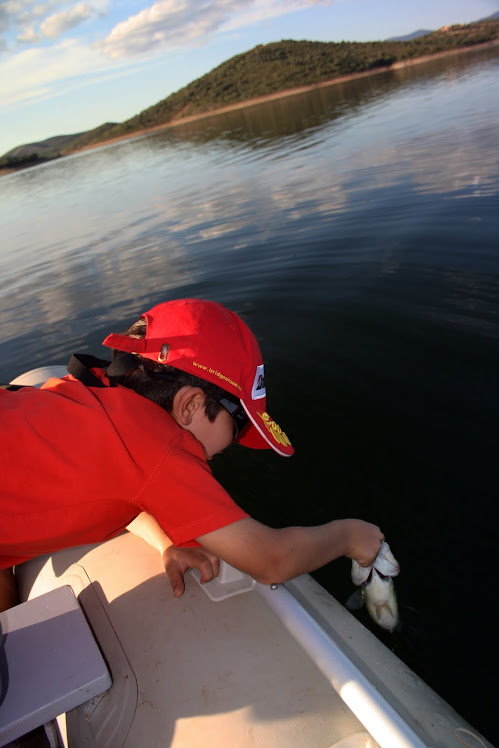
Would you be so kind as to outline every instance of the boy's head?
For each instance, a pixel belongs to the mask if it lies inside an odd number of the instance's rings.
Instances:
[[[194,377],[202,382],[206,396],[208,418],[213,421],[209,408],[216,411],[221,407],[228,411],[238,427],[237,441],[242,445],[254,448],[271,448],[282,456],[290,456],[294,451],[288,438],[266,411],[266,397],[263,362],[257,341],[248,326],[235,314],[218,303],[196,299],[181,299],[160,304],[144,314],[139,321],[140,333],[132,328],[125,335],[111,333],[102,344],[119,351],[135,354],[144,360],[145,368],[157,388],[168,387],[168,380],[172,381],[172,369],[176,379],[186,377],[186,384],[190,383]]]

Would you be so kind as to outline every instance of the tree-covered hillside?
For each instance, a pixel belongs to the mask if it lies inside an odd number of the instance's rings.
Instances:
[[[86,142],[87,137],[92,139],[93,143],[100,133],[106,132],[117,123],[107,123],[91,131],[81,132],[75,134],[55,136],[40,142],[22,145],[13,149],[0,158],[0,168],[23,168],[29,166],[40,164],[44,162],[58,158],[65,154],[68,150],[72,150],[75,142],[82,143],[79,147],[83,147]]]
[[[368,71],[401,61],[499,39],[499,20],[488,20],[463,26],[455,26],[404,42],[349,42],[331,43],[287,40],[260,46],[230,59],[212,71],[127,121],[94,134],[92,130],[85,135],[86,144],[129,134],[147,128],[159,126],[180,118],[212,111],[218,108],[278,92],[333,79],[341,76]],[[81,140],[72,145],[77,148],[85,145]]]

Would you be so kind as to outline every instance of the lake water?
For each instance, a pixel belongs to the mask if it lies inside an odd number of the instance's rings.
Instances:
[[[43,363],[65,363],[71,351],[105,354],[99,343],[110,330],[121,330],[157,301],[190,295],[219,300],[243,316],[258,336],[265,359],[269,409],[290,436],[297,450],[292,460],[236,447],[213,462],[214,472],[246,509],[270,524],[312,524],[350,515],[379,523],[402,567],[396,584],[404,627],[394,638],[379,632],[361,612],[359,618],[491,741],[499,739],[496,714],[497,610],[499,283],[499,57],[496,47],[362,79],[126,141],[0,178],[1,382]],[[316,578],[343,603],[353,590],[349,563],[343,558],[317,573]]]

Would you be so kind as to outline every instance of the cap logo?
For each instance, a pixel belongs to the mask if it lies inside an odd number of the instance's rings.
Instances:
[[[271,419],[270,415],[266,412],[260,413],[258,411],[258,415],[262,420],[264,425],[268,432],[276,442],[282,445],[287,446],[291,446],[291,442],[287,436],[276,422]]]
[[[253,400],[265,398],[266,397],[266,393],[264,377],[264,364],[257,366],[257,367],[252,389],[252,398]]]
[[[212,368],[193,360],[192,362],[192,366],[200,369],[212,375],[217,377],[221,380],[229,384],[240,391],[241,391],[241,385],[236,382],[229,377],[225,375],[218,370]],[[204,376],[200,378],[205,378]]]
[[[170,347],[169,344],[163,344],[161,347],[160,352],[158,355],[158,361],[162,363],[166,361],[169,351]]]

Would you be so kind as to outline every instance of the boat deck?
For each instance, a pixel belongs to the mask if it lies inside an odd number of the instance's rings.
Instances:
[[[113,677],[113,688],[102,697],[68,714],[68,745],[76,745],[89,730],[96,745],[123,746],[156,746],[220,748],[224,746],[263,746],[274,748],[343,746],[353,748],[377,745],[260,596],[252,591],[217,602],[211,601],[190,574],[186,574],[186,591],[180,599],[175,599],[156,552],[142,541],[127,533],[105,544],[63,552],[45,561],[41,558],[27,564],[23,575],[24,587],[29,586],[34,573],[43,567],[30,594],[38,594],[52,576],[60,584],[71,584],[100,643]],[[127,564],[124,576],[123,559],[134,560]]]
[[[62,736],[68,748],[156,748],[170,746],[174,748],[250,748],[374,748],[378,745],[260,594],[255,589],[214,603],[190,574],[186,574],[186,592],[180,599],[174,597],[157,552],[137,537],[128,533],[96,546],[85,546],[34,559],[17,569],[23,600],[62,585],[72,585],[114,679],[110,690],[59,718]],[[285,585],[291,593],[417,735],[418,745],[459,746],[471,727],[307,574]]]

